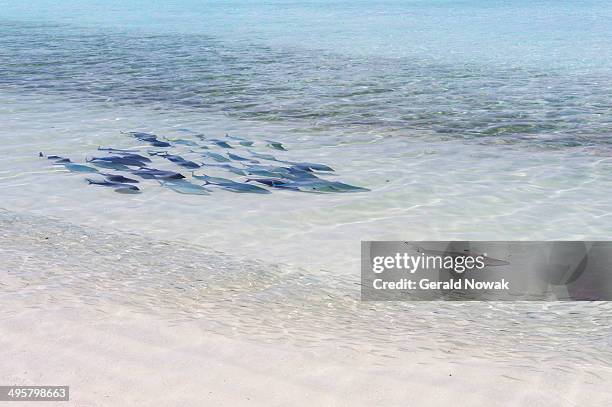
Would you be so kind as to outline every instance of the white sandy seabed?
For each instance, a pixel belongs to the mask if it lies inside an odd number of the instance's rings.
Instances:
[[[70,406],[322,405],[451,405],[612,406],[611,332],[609,324],[612,308],[608,303],[360,303],[356,282],[322,274],[315,277],[302,270],[241,260],[201,247],[76,226],[56,219],[0,210],[0,308],[0,345],[2,352],[0,379],[1,384],[70,385]]]

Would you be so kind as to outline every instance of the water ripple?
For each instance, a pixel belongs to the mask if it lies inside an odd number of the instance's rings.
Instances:
[[[284,48],[275,48],[255,43],[234,45],[203,35],[138,35],[78,28],[71,26],[0,22],[0,85],[21,92],[60,95],[73,99],[95,100],[118,105],[145,105],[224,113],[234,118],[273,122],[298,122],[302,128],[323,129],[348,129],[363,128],[402,132],[405,136],[415,131],[430,131],[440,136],[481,139],[486,142],[503,143],[535,143],[546,148],[561,148],[611,144],[610,130],[612,77],[593,73],[569,73],[503,66],[492,67],[464,64],[457,66],[416,59],[352,58],[328,52],[311,53]]]
[[[610,342],[612,305],[606,302],[576,302],[455,303],[435,302],[413,303],[360,303],[356,278],[343,277],[321,271],[315,274],[298,269],[251,260],[243,260],[199,246],[145,238],[138,235],[112,232],[81,227],[53,219],[0,210],[0,248],[3,254],[0,303],[8,310],[18,304],[22,308],[84,307],[108,309],[113,305],[160,315],[171,321],[189,320],[197,322],[205,329],[231,336],[237,335],[257,341],[292,343],[297,346],[316,348],[323,342],[332,341],[352,349],[362,348],[380,356],[395,357],[401,352],[414,351],[427,347],[451,362],[461,356],[477,355],[537,371],[539,362],[561,367],[573,365],[609,365],[612,361]]]

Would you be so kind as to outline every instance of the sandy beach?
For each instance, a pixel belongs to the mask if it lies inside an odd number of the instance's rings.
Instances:
[[[468,358],[448,362],[440,350],[405,354],[397,359],[369,355],[366,348],[343,349],[333,343],[321,344],[316,351],[271,343],[254,343],[246,338],[228,338],[202,330],[194,324],[173,322],[130,313],[124,310],[100,317],[101,310],[82,310],[56,311],[32,310],[23,311],[1,321],[3,358],[0,374],[3,383],[26,384],[41,383],[70,385],[71,406],[154,405],[165,406],[206,405],[274,406],[289,405],[370,406],[441,405],[564,406],[606,406],[612,401],[612,393],[606,384],[612,379],[610,366],[548,365],[539,374],[520,367],[504,367],[489,358]]]
[[[3,250],[0,337],[3,354],[0,375],[2,383],[68,385],[73,406],[148,405],[173,406],[196,405],[448,405],[531,405],[542,406],[609,405],[612,393],[606,385],[612,378],[609,348],[605,341],[605,324],[611,310],[599,303],[599,319],[593,319],[590,331],[570,326],[569,311],[541,304],[525,304],[526,310],[548,309],[533,321],[525,320],[526,328],[537,325],[541,331],[527,335],[508,332],[516,322],[509,318],[502,329],[486,322],[476,330],[460,318],[489,309],[498,319],[506,313],[496,305],[473,304],[474,309],[461,311],[443,303],[434,303],[440,312],[452,314],[446,319],[437,317],[435,328],[427,318],[432,306],[419,310],[342,300],[328,301],[336,290],[320,282],[305,282],[284,270],[265,267],[269,276],[258,276],[259,285],[248,279],[260,266],[240,271],[244,264],[202,247],[183,248],[176,258],[167,258],[163,248],[173,252],[182,245],[76,226],[55,219],[3,211],[0,215],[0,244]],[[198,278],[198,270],[184,280],[159,278],[166,273],[183,271],[206,257],[213,268],[218,256],[223,256],[229,280],[220,274],[207,280]],[[576,322],[598,309],[572,307]],[[146,269],[137,266],[141,256],[161,263]],[[561,338],[559,325],[566,326]],[[173,263],[175,271],[164,268]]]

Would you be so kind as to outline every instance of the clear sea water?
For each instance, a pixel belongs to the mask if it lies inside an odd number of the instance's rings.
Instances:
[[[69,218],[77,223],[100,225],[197,242],[240,255],[354,273],[361,239],[608,239],[612,224],[610,197],[612,137],[612,5],[589,1],[386,1],[172,1],[116,1],[108,2],[74,1],[0,2],[0,138],[0,187],[3,207]],[[280,140],[290,149],[280,157],[331,164],[341,180],[372,189],[369,193],[334,195],[279,193],[264,197],[223,192],[207,197],[182,196],[155,187],[140,196],[120,196],[102,188],[85,188],[82,175],[67,175],[35,156],[40,151],[83,159],[100,145],[132,146],[122,131],[143,130],[170,137],[186,134],[179,128],[221,137],[228,133],[257,140]]]
[[[64,304],[116,303],[168,312],[172,318],[199,319],[221,331],[319,344],[330,338],[349,347],[370,347],[384,355],[416,349],[412,339],[434,340],[452,349],[487,343],[486,353],[510,364],[520,360],[550,362],[571,371],[575,365],[609,366],[610,304],[361,304],[357,299],[360,240],[513,239],[609,239],[612,228],[612,3],[589,1],[215,1],[0,1],[0,207],[2,211],[0,242],[7,274],[3,303],[48,307]],[[86,185],[83,175],[68,173],[38,157],[38,152],[65,155],[81,163],[100,146],[128,148],[137,144],[122,131],[145,130],[166,137],[190,137],[194,132],[221,138],[227,133],[254,140],[258,150],[290,160],[320,162],[336,168],[334,179],[369,188],[371,192],[350,194],[311,194],[280,190],[266,196],[217,191],[207,196],[182,195],[146,182],[141,195],[125,195]],[[287,153],[262,147],[268,138],[284,143]]]

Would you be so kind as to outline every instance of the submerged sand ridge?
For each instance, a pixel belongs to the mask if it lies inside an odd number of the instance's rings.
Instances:
[[[609,323],[612,309],[609,303],[360,303],[358,281],[324,272],[314,272],[239,258],[199,246],[86,227],[47,217],[0,210],[0,308],[0,345],[5,351],[0,368],[0,381],[12,384],[70,384],[70,406],[143,405],[181,406],[205,403],[239,405],[434,405],[452,402],[455,406],[494,403],[505,405],[609,405],[612,399],[608,384],[612,379]]]
[[[535,371],[543,367],[533,363],[557,363],[570,371],[573,364],[608,365],[612,359],[610,341],[612,306],[608,303],[446,303],[442,302],[386,303],[359,302],[359,276],[339,276],[321,271],[316,272],[240,258],[203,247],[177,242],[158,240],[108,230],[82,227],[50,218],[0,210],[0,249],[2,253],[2,302],[6,315],[16,315],[24,309],[58,310],[87,308],[91,310],[105,310],[101,317],[112,318],[112,313],[128,311],[152,315],[173,323],[194,323],[204,332],[263,342],[279,342],[315,349],[327,341],[334,341],[340,347],[366,349],[372,354],[393,358],[406,353],[427,349],[449,360],[475,355],[511,364],[527,363]]]

